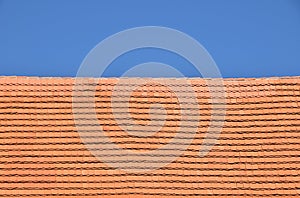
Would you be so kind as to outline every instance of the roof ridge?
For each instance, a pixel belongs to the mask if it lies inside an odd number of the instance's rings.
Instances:
[[[160,77],[156,78],[152,77],[71,77],[65,76],[67,77],[53,76],[0,76],[0,78],[11,78],[39,79],[73,79],[77,78],[96,79],[142,79],[166,79],[170,80],[187,79],[195,80],[204,79],[208,79],[206,80],[213,79],[221,79],[219,78],[212,78],[192,77],[182,77],[178,78],[174,77]],[[273,76],[269,77],[240,77],[236,78],[232,77],[224,78],[220,78],[230,82],[231,80],[238,81],[258,80],[263,80],[268,79],[272,80],[281,79],[299,79],[300,77],[300,76]]]

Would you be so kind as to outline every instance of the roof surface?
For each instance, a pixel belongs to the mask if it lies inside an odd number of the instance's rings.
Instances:
[[[200,113],[200,118],[191,113],[190,124],[178,129],[180,119],[179,102],[168,88],[155,84],[148,84],[132,92],[129,104],[129,116],[118,118],[125,123],[132,118],[140,131],[150,131],[148,124],[153,120],[163,121],[163,127],[156,133],[146,137],[134,136],[127,133],[117,124],[115,117],[125,112],[120,106],[116,106],[116,111],[112,111],[111,99],[113,87],[120,80],[107,78],[94,80],[88,79],[83,80],[95,88],[95,111],[100,125],[107,136],[119,147],[138,153],[149,152],[167,144],[174,136],[179,129],[187,133],[191,126],[197,126],[195,136],[187,148],[171,163],[152,171],[142,172],[128,172],[111,166],[103,161],[88,149],[86,142],[96,142],[100,145],[105,143],[96,135],[98,125],[90,120],[91,111],[83,105],[77,109],[77,118],[80,126],[75,127],[74,108],[72,109],[74,79],[70,78],[0,77],[0,197],[145,197],[259,197],[300,197],[300,77],[248,79],[224,79],[226,102],[226,116],[219,136],[209,153],[201,157],[199,153],[211,121],[211,106],[210,93],[201,79],[188,79],[197,95],[198,109],[191,106],[192,111]],[[160,108],[154,109],[152,118],[149,117],[149,108],[156,103],[161,103],[168,113],[164,118]],[[127,166],[131,159],[123,160],[122,156],[115,155],[111,162]],[[82,126],[92,134],[85,139],[81,137],[80,129]],[[180,79],[166,79],[175,87],[180,85]],[[135,79],[128,79],[128,84],[134,84]],[[117,98],[122,103],[121,93]],[[178,90],[184,92],[185,86]],[[90,97],[82,95],[84,100]],[[141,168],[146,164],[140,162]]]

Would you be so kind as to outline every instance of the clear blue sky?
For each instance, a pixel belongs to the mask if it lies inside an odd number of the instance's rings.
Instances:
[[[80,65],[85,56],[95,45],[108,36],[128,28],[140,26],[164,26],[177,29],[190,35],[200,42],[210,53],[218,65],[223,77],[255,77],[278,76],[291,76],[300,75],[300,0],[179,0],[118,0],[93,1],[88,0],[0,0],[0,75],[56,76],[75,76]],[[182,71],[184,75],[192,77],[199,75],[188,62],[173,54],[161,50],[145,49],[128,53],[116,60],[106,72],[106,76],[117,76],[132,66],[145,62],[153,61],[165,63],[173,66]]]

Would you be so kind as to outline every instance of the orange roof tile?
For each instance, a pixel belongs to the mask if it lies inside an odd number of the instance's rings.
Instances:
[[[0,197],[154,197],[276,197],[300,197],[300,77],[232,79],[223,79],[226,109],[215,108],[221,122],[223,111],[226,115],[221,132],[216,142],[212,139],[207,138],[207,131],[211,121],[212,111],[211,94],[203,79],[187,79],[195,92],[198,108],[193,104],[187,103],[190,114],[184,126],[180,126],[182,115],[180,101],[171,89],[175,88],[188,99],[187,89],[180,79],[156,79],[167,83],[170,87],[159,84],[151,83],[154,79],[124,79],[112,105],[112,96],[115,85],[121,80],[116,78],[86,79],[57,78],[17,77],[0,77]],[[95,144],[99,150],[107,143],[103,138],[104,134],[119,148],[141,154],[150,152],[169,144],[179,131],[183,133],[182,139],[190,137],[188,133],[196,127],[196,133],[188,147],[171,163],[154,170],[145,172],[128,172],[111,166],[100,159],[85,143]],[[132,165],[129,156],[118,155],[112,148],[105,159],[125,166]],[[74,85],[79,82],[93,93],[95,97],[89,97],[84,90],[78,91],[74,99]],[[202,157],[198,155],[202,144],[216,143],[208,153]],[[147,82],[130,93],[130,98],[125,97],[128,90],[139,82]],[[94,103],[97,122],[93,119],[93,114],[88,107]],[[142,169],[147,167],[148,163],[139,162],[135,165]],[[128,132],[143,132],[143,136],[134,136]],[[87,130],[86,136],[82,137],[81,129]],[[103,129],[104,133],[99,135],[99,126]],[[129,99],[128,109],[123,105]],[[182,142],[177,142],[179,151]],[[153,154],[153,159],[165,160],[162,158],[156,158]],[[173,151],[166,153],[171,156]],[[79,119],[78,123],[74,119]]]

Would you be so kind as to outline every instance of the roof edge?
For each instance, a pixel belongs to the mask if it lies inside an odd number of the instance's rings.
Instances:
[[[272,80],[281,79],[300,79],[300,76],[273,76],[269,77],[247,77],[245,78],[241,77],[235,78],[231,77],[227,78],[211,78],[191,77],[181,77],[183,78],[168,77],[164,78],[164,77],[155,78],[149,77],[120,77],[123,79],[167,79],[171,80],[186,79],[192,79],[190,80],[197,79],[205,79],[209,80],[210,79],[222,79],[226,81],[230,81],[232,80],[236,81],[261,80],[268,79]],[[7,78],[34,79],[73,79],[77,78],[94,79],[111,79],[109,80],[117,79],[121,79],[118,77],[102,77],[98,78],[92,77],[69,77],[51,76],[0,76],[0,78]]]

